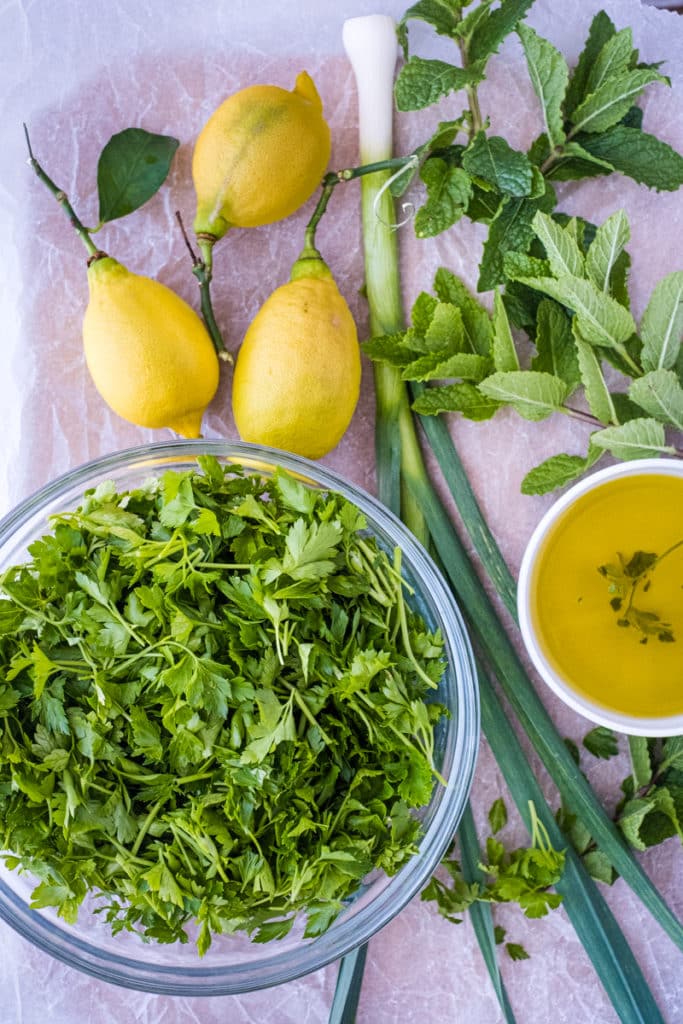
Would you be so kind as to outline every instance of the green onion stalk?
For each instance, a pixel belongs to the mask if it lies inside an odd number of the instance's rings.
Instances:
[[[534,825],[528,810],[531,802],[555,846],[567,846],[566,869],[558,886],[567,912],[621,1021],[655,1024],[663,1019],[630,947],[593,880],[559,828],[514,733],[509,729],[509,712],[503,708],[496,685],[500,687],[570,810],[579,818],[616,869],[679,948],[683,949],[683,927],[639,864],[568,751],[538,695],[427,472],[406,387],[397,368],[374,363],[376,402],[376,466],[379,497],[434,551],[468,623],[477,655],[483,728],[511,794],[530,833]],[[400,331],[404,324],[394,206],[388,185],[392,163],[393,83],[397,50],[394,21],[389,17],[379,15],[350,19],[344,26],[344,45],[358,83],[360,166],[348,177],[361,177],[364,259],[371,334],[378,335]],[[425,432],[483,566],[506,606],[515,615],[515,584],[478,505],[445,423],[434,418],[424,419]],[[330,1020],[338,1024],[352,1024],[358,1002],[366,951],[363,947],[342,959]],[[498,969],[489,906],[476,903],[470,912],[484,958],[506,1022],[515,1020]],[[469,806],[458,829],[464,870],[476,871],[478,843]],[[383,169],[368,173],[364,170],[384,164]]]

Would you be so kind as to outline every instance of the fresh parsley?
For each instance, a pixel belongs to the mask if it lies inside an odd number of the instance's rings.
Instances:
[[[362,512],[338,494],[311,489],[280,470],[268,479],[202,456],[198,471],[168,472],[139,488],[120,493],[108,482],[87,493],[78,510],[53,516],[50,532],[30,545],[30,561],[5,570],[0,578],[0,836],[6,865],[36,876],[32,907],[54,907],[71,922],[86,896],[93,897],[115,933],[128,928],[160,942],[188,941],[187,925],[198,925],[197,949],[203,955],[215,934],[245,930],[259,942],[285,935],[301,912],[308,937],[324,932],[373,868],[392,874],[415,852],[420,825],[411,811],[428,803],[436,780],[432,757],[435,725],[445,712],[433,696],[444,669],[443,642],[406,603],[398,550],[391,559],[368,532]]]

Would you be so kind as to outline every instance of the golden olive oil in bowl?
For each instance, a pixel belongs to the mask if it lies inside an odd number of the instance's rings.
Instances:
[[[683,464],[672,460],[650,459],[616,465],[586,478],[563,495],[543,517],[530,541],[521,566],[518,598],[521,627],[526,646],[541,676],[564,701],[592,720],[629,734],[665,735],[683,733]]]

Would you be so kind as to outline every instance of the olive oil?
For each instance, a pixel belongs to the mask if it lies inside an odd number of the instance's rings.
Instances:
[[[683,713],[683,543],[683,477],[652,472],[612,479],[580,496],[558,519],[540,549],[531,585],[531,613],[539,645],[553,668],[575,691],[603,706],[631,716],[661,717]],[[617,589],[603,567],[634,564],[652,564],[632,588]]]

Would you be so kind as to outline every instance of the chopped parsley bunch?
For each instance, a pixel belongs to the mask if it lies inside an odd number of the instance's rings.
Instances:
[[[197,925],[199,954],[206,952],[214,934],[248,931],[259,942],[286,935],[300,911],[306,913],[306,936],[323,933],[373,868],[394,874],[415,852],[421,825],[411,810],[429,803],[434,781],[434,727],[446,710],[432,698],[444,670],[443,642],[405,602],[399,550],[391,561],[368,531],[361,511],[338,494],[311,489],[279,469],[270,480],[203,456],[198,471],[170,472],[124,494],[108,482],[87,493],[79,509],[52,517],[51,532],[30,545],[28,562],[0,575],[0,840],[7,864],[36,876],[32,907],[53,907],[72,923],[85,896],[95,896],[114,933],[126,928],[161,942],[188,941],[187,924]]]

